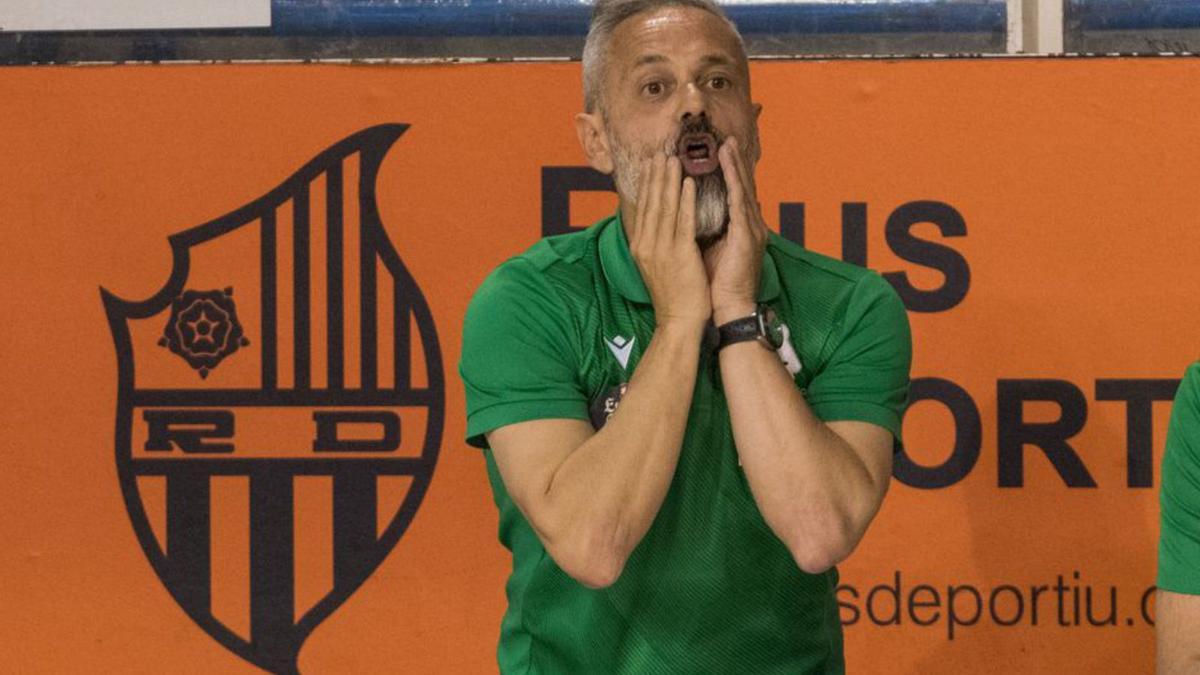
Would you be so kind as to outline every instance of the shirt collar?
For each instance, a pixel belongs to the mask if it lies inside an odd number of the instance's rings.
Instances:
[[[622,222],[621,213],[619,208],[616,215],[601,225],[602,229],[598,242],[601,265],[608,284],[613,287],[624,297],[633,302],[644,304],[650,304],[652,300],[631,254]],[[769,302],[779,296],[780,286],[777,269],[772,257],[764,252],[757,300],[761,303]]]

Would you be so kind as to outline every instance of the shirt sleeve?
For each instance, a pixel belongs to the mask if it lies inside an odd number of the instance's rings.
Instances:
[[[488,277],[472,299],[465,316],[459,372],[465,387],[467,418],[466,441],[475,447],[488,448],[484,434],[502,426],[535,419],[552,418],[588,419],[587,399],[579,384],[573,324],[570,313],[557,292],[533,264],[518,258],[506,262]]]
[[[1188,369],[1176,395],[1168,428],[1165,453],[1161,473],[1160,510],[1160,531],[1157,585],[1164,590],[1200,596],[1200,362],[1196,362]]]
[[[901,437],[901,422],[908,395],[912,349],[911,334],[906,310],[897,293],[882,277],[872,272],[861,277],[852,290],[842,319],[831,335],[829,345],[823,350],[830,354],[821,371],[814,376],[807,389],[806,398],[814,413],[823,421],[852,420],[873,423],[890,431],[899,444]]]

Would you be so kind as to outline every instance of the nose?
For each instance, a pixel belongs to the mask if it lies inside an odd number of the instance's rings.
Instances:
[[[694,83],[688,83],[684,90],[681,103],[681,120],[685,122],[690,121],[692,117],[702,117],[706,116],[707,103],[707,98],[703,88],[698,86]]]

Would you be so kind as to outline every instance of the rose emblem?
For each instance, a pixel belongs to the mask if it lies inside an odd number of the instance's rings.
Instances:
[[[172,302],[171,313],[159,344],[185,359],[204,378],[223,360],[234,353],[241,347],[250,344],[237,317],[232,288],[221,290],[200,291],[186,290]]]

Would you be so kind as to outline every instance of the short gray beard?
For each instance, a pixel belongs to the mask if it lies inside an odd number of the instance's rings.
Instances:
[[[728,211],[727,190],[722,172],[720,168],[708,174],[696,178],[696,242],[705,249],[725,235],[728,225]],[[610,133],[608,139],[614,160],[614,181],[620,195],[631,203],[637,203],[639,179],[639,157]],[[662,148],[668,156],[676,155],[677,148],[674,140],[668,139]],[[645,157],[652,156],[653,150],[648,149]]]

